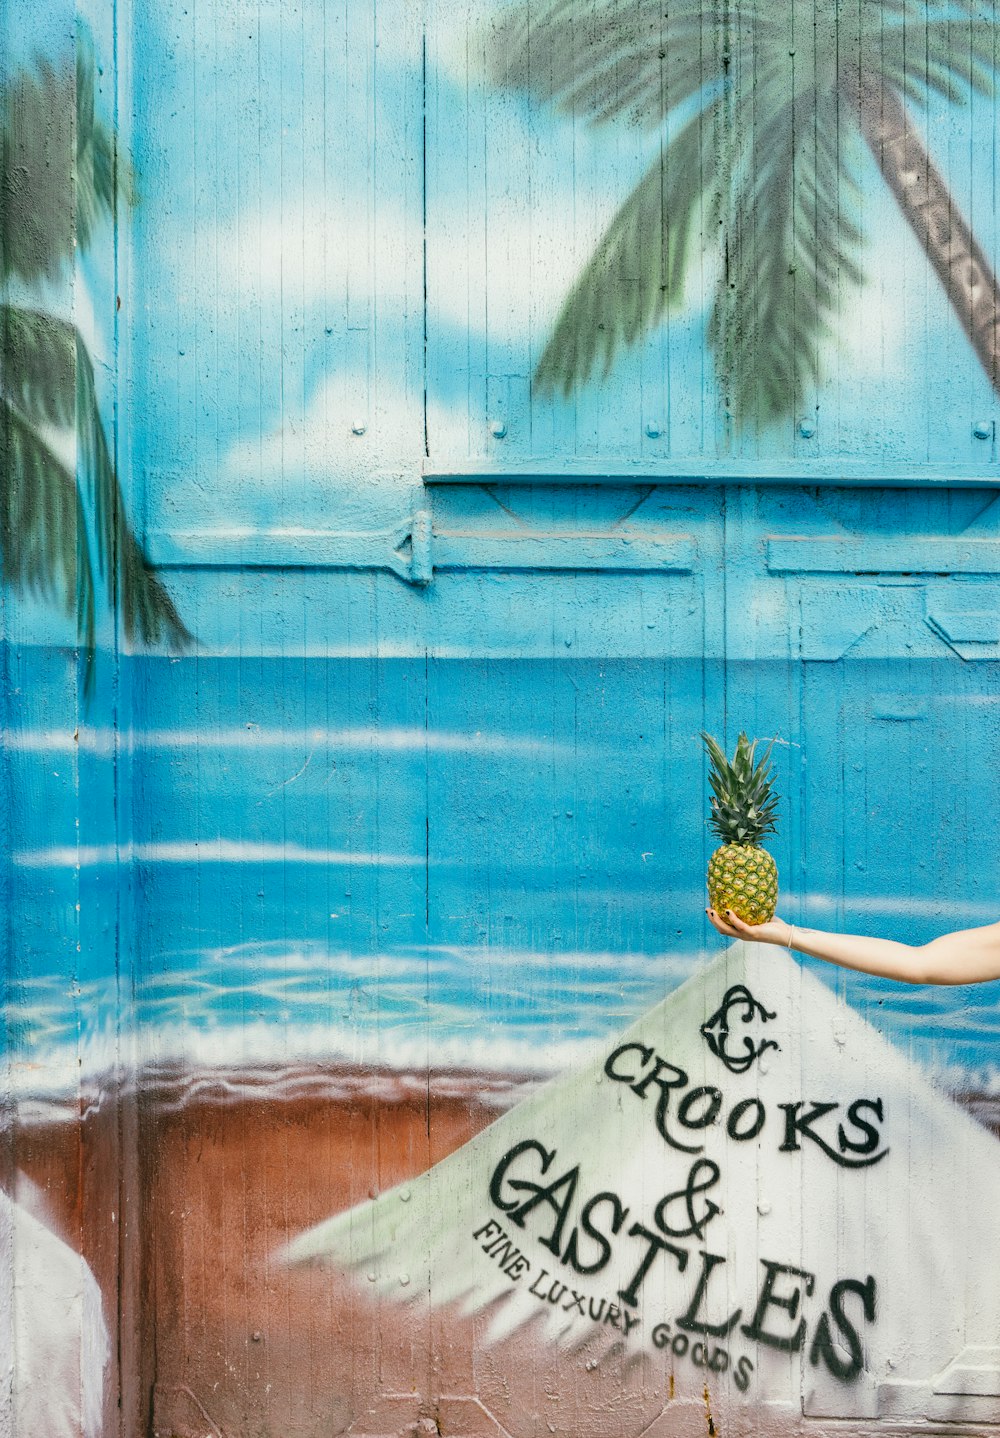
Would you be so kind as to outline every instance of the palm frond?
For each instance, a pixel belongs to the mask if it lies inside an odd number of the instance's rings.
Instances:
[[[151,570],[129,523],[97,399],[92,361],[75,325],[28,305],[4,303],[0,305],[0,547],[4,583],[39,594],[77,616],[78,633],[92,659],[96,624],[95,577],[88,534],[91,519],[98,567],[105,579],[109,604],[121,614],[126,637],[183,648],[192,640],[165,588]],[[128,167],[118,160],[114,136],[97,116],[94,55],[88,37],[80,38],[75,69],[43,63],[15,74],[0,95],[0,283],[15,278],[30,285],[55,280],[70,271],[76,250],[90,246],[99,222],[113,217],[118,190],[132,187]],[[44,428],[68,430],[75,426],[79,475],[73,473],[45,438]]]
[[[551,336],[535,371],[535,385],[541,392],[560,390],[567,394],[575,383],[585,383],[600,366],[606,374],[621,350],[637,342],[654,327],[681,296],[689,246],[699,201],[713,177],[714,132],[718,102],[690,120],[659,155],[620,209],[564,303]]]
[[[104,219],[113,218],[119,196],[130,204],[134,198],[134,183],[131,168],[125,156],[119,153],[113,132],[99,118],[96,108],[95,60],[92,45],[85,36],[77,45],[75,97],[76,119],[75,194],[77,238],[80,249],[88,249],[98,226]]]
[[[999,0],[819,0],[811,6],[751,0],[719,6],[703,0],[520,0],[491,30],[486,52],[489,79],[593,126],[620,118],[659,129],[686,103],[688,119],[621,208],[566,301],[535,373],[538,388],[567,391],[643,337],[681,296],[694,212],[701,201],[713,219],[723,218],[729,242],[726,275],[717,290],[710,323],[710,343],[738,425],[767,423],[791,415],[819,376],[821,349],[832,328],[842,284],[860,284],[862,237],[855,222],[847,149],[855,126],[838,124],[839,97],[861,90],[874,69],[891,88],[923,104],[935,94],[957,103],[996,87]],[[719,144],[710,154],[705,135],[713,132]],[[704,112],[688,118],[700,98]]]
[[[758,13],[755,5],[742,6],[739,21],[693,0],[665,6],[645,0],[625,8],[615,3],[556,0],[540,7],[524,3],[512,9],[493,27],[487,49],[487,76],[492,83],[525,92],[534,100],[599,125],[620,116],[651,127],[659,126],[669,111],[723,76],[723,54],[728,54],[738,24],[742,24],[741,60],[749,62],[756,36],[769,23],[763,15],[752,26],[747,20]]]
[[[733,195],[728,270],[720,279],[709,327],[710,344],[737,428],[758,427],[793,416],[803,403],[807,387],[819,379],[823,342],[831,335],[841,284],[859,285],[863,278],[859,256],[864,237],[845,205],[849,205],[853,185],[847,148],[850,132],[839,128],[836,96],[806,93],[755,130],[745,177]]]
[[[621,208],[566,300],[534,375],[537,390],[569,392],[575,383],[586,382],[601,366],[606,375],[619,353],[648,334],[682,295],[693,225],[700,201],[704,200],[706,220],[718,220],[733,198],[736,171],[748,141],[751,97],[762,127],[787,107],[788,77],[780,59],[758,64],[754,84],[745,90],[734,121],[726,112],[726,101],[720,93],[674,135]],[[774,162],[766,148],[757,159],[761,166]]]
[[[77,334],[76,367],[76,412],[80,470],[90,488],[98,562],[106,581],[108,600],[112,608],[120,608],[125,635],[130,641],[137,636],[146,644],[164,641],[174,650],[186,648],[193,640],[166,589],[152,571],[129,524],[125,504],[109,448],[95,389],[93,366],[85,345]]]
[[[0,305],[0,395],[7,403],[16,459],[22,452],[34,454],[34,463],[21,462],[20,478],[12,477],[22,504],[55,505],[55,496],[33,499],[24,486],[33,482],[77,486],[76,478],[58,461],[37,431],[37,426],[76,427],[79,474],[88,493],[93,519],[97,564],[106,581],[109,604],[119,603],[126,635],[150,643],[164,640],[173,648],[183,648],[192,640],[167,592],[149,568],[128,521],[97,400],[92,360],[76,328],[66,321],[26,307]],[[6,581],[37,588],[38,576],[27,581],[20,566],[4,564]],[[60,576],[52,593],[68,594],[64,562],[60,561],[52,574]],[[88,552],[82,572],[88,577],[84,591],[93,610],[93,579]],[[59,551],[33,548],[31,552],[45,553],[55,563]],[[37,445],[30,447],[25,426],[34,432]],[[46,524],[46,532],[62,533],[61,525]],[[92,638],[93,615],[87,626]]]
[[[928,20],[919,29],[919,45],[902,26],[887,27],[880,38],[879,69],[882,81],[923,103],[935,92],[954,104],[967,104],[971,93],[992,94],[996,81],[997,50],[1000,45],[1000,28],[996,21]]]
[[[67,427],[75,424],[77,335],[75,328],[66,322],[40,310],[20,305],[0,304],[0,391],[31,423]]]
[[[0,281],[16,277],[30,284],[57,281],[73,263],[75,247],[87,250],[99,223],[113,214],[117,186],[128,198],[132,184],[126,165],[118,163],[114,135],[95,113],[95,63],[88,39],[80,37],[76,65],[54,66],[45,60],[15,73],[0,92]]]
[[[0,550],[4,582],[55,604],[70,616],[76,615],[88,648],[94,644],[94,584],[86,537],[86,521],[74,475],[33,426],[6,398],[0,398]]]
[[[0,97],[0,281],[15,276],[29,283],[55,280],[72,264],[75,232],[73,181],[75,134],[75,87],[72,75],[42,63],[33,70],[20,70],[9,80]]]

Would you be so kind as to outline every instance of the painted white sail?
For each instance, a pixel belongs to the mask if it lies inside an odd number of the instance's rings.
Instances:
[[[782,950],[738,943],[704,968],[579,1070],[549,1083],[424,1175],[301,1234],[285,1252],[289,1263],[320,1259],[356,1272],[383,1295],[491,1310],[488,1343],[532,1322],[539,1342],[581,1347],[596,1359],[616,1346],[644,1352],[671,1370],[678,1397],[701,1395],[706,1382],[723,1408],[766,1403],[774,1410],[830,1416],[958,1419],[985,1427],[1000,1421],[1000,1229],[1000,1145],[829,989]]]
[[[103,1428],[104,1374],[111,1353],[99,1286],[85,1260],[24,1207],[0,1189],[0,1438],[99,1438]]]

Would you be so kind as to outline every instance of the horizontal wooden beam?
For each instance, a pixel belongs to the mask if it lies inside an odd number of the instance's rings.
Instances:
[[[705,457],[674,460],[631,460],[613,457],[597,461],[549,457],[495,464],[484,461],[452,466],[427,461],[422,476],[424,485],[545,486],[596,485],[614,487],[644,485],[777,485],[801,487],[950,488],[1000,488],[1000,468],[994,462],[941,464],[900,463],[876,465],[859,461],[842,461],[805,458],[786,461],[706,461]]]
[[[147,554],[155,567],[173,569],[245,568],[252,569],[313,569],[392,572],[408,583],[425,586],[440,571],[572,571],[685,574],[697,568],[697,547],[691,535],[624,527],[609,530],[541,531],[524,528],[508,531],[434,531],[428,511],[422,509],[393,531],[341,532],[291,528],[152,531],[146,535]]]
[[[433,535],[432,560],[434,570],[579,571],[691,573],[697,565],[697,550],[692,536],[622,529],[609,532],[514,532],[502,534],[446,532]]]
[[[766,548],[766,567],[771,573],[888,574],[1000,574],[1000,539],[989,537],[911,537],[893,535],[877,537],[781,537],[768,540]]]

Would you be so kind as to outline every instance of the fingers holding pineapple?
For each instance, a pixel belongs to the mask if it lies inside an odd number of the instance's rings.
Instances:
[[[775,918],[779,874],[773,858],[760,844],[761,839],[776,828],[777,795],[770,760],[771,744],[760,759],[756,759],[757,740],[752,741],[741,731],[731,762],[716,740],[703,731],[702,738],[710,760],[711,811],[708,823],[722,841],[710,858],[707,879],[710,900],[709,917],[714,927],[725,936],[774,943],[787,943],[790,933],[788,924]]]
[[[789,947],[793,931],[789,924],[776,916],[770,921],[756,925],[748,924],[731,910],[721,914],[712,908],[707,908],[706,912],[713,927],[720,933],[728,937]]]
[[[708,869],[709,907],[705,910],[714,928],[725,937],[785,946],[809,957],[841,965],[848,969],[911,984],[963,984],[1000,981],[1000,922],[943,935],[925,944],[912,945],[895,939],[828,933],[810,928],[798,929],[775,916],[778,889],[776,864],[758,841],[775,827],[777,801],[769,764],[770,746],[763,758],[755,762],[756,743],[741,732],[732,762],[711,736],[701,733],[710,760],[711,812],[708,822],[722,841],[711,857]]]

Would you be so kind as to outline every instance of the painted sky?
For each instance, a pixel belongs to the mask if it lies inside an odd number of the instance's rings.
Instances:
[[[556,454],[569,458],[614,455],[652,460],[716,451],[716,394],[704,343],[705,314],[695,266],[685,306],[601,383],[526,413],[528,379],[566,292],[606,225],[659,146],[659,137],[622,124],[591,130],[487,84],[481,69],[490,20],[504,5],[427,11],[393,0],[378,6],[245,3],[205,8],[159,1],[137,5],[131,81],[135,98],[133,140],[144,198],[135,215],[131,336],[137,402],[132,415],[134,461],[149,477],[154,523],[169,484],[171,516],[206,522],[302,523],[390,511],[405,472],[421,465],[424,447],[424,263],[427,283],[427,434],[432,465]],[[939,288],[871,160],[860,154],[868,281],[862,296],[844,288],[838,343],[829,346],[821,431],[810,449],[777,432],[744,441],[746,455],[983,460],[970,435],[971,416],[993,414],[993,397]],[[966,108],[936,103],[918,119],[987,253],[994,249],[992,108],[981,99]],[[510,427],[501,444],[487,434],[495,417]],[[655,443],[644,431],[650,419],[666,427]],[[716,262],[706,244],[705,276]]]

